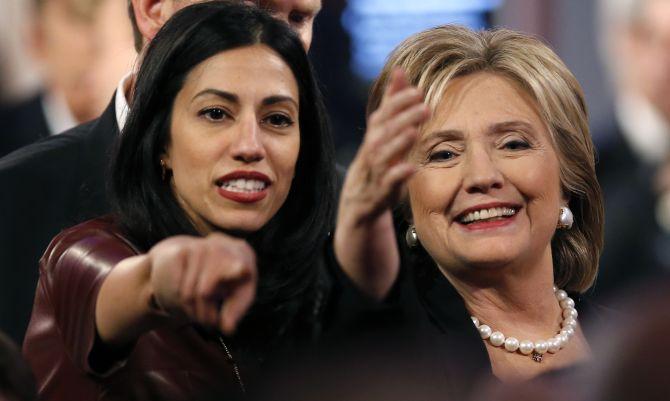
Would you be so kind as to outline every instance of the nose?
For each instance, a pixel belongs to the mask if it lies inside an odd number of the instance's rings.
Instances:
[[[489,152],[482,148],[475,148],[466,153],[466,159],[464,165],[464,172],[463,183],[465,190],[469,193],[488,193],[492,190],[502,188],[503,184],[503,176],[497,165]]]
[[[261,128],[256,120],[255,116],[250,116],[243,119],[240,123],[239,128],[235,134],[234,140],[231,146],[231,154],[234,160],[246,163],[258,162],[266,157],[265,147],[262,141],[262,135]]]

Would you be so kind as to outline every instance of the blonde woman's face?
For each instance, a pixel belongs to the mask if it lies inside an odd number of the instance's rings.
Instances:
[[[566,203],[561,194],[558,161],[548,130],[531,98],[506,78],[490,73],[482,72],[454,79],[449,85],[430,122],[426,125],[411,155],[419,170],[408,184],[409,198],[413,219],[421,244],[444,271],[452,271],[505,266],[511,263],[532,263],[551,256],[550,240],[556,228],[560,207]]]

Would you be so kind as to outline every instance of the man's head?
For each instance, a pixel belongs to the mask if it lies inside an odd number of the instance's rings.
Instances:
[[[118,0],[34,0],[31,36],[33,54],[41,69],[45,91],[52,95],[64,98],[70,112],[79,123],[96,117],[103,111],[120,77],[127,72],[135,56],[132,51],[129,29],[122,29],[128,25],[123,6]]]
[[[605,63],[611,70],[617,90],[625,92],[631,92],[648,100],[668,119],[670,119],[670,97],[666,96],[670,89],[670,1],[664,0],[600,0],[601,34],[602,47],[605,51]]]
[[[215,1],[213,0],[128,0],[129,12],[134,29],[136,50],[140,51],[144,44],[152,39],[165,22],[178,10],[191,4],[203,1]],[[247,0],[244,2],[255,4],[264,9],[277,18],[288,23],[300,37],[306,50],[311,46],[313,23],[315,18],[321,8],[321,0]]]

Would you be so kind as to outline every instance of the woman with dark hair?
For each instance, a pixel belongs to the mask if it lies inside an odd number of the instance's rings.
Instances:
[[[302,43],[288,26],[253,7],[223,2],[207,2],[184,8],[166,23],[149,47],[139,71],[132,107],[112,168],[111,191],[116,213],[66,230],[53,240],[42,260],[34,309],[23,350],[37,377],[41,399],[193,399],[229,397],[245,391],[244,383],[267,357],[312,336],[318,326],[324,296],[322,255],[332,219],[334,199],[333,152],[321,102]]]

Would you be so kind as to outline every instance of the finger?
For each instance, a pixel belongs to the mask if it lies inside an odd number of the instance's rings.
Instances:
[[[379,136],[378,141],[383,142],[389,141],[393,137],[404,131],[406,129],[410,127],[418,127],[422,124],[425,123],[430,116],[430,109],[423,103],[419,103],[393,116],[387,123],[383,133]]]
[[[398,164],[389,169],[388,173],[382,178],[381,192],[385,194],[390,206],[395,203],[400,199],[401,192],[405,183],[409,180],[416,171],[416,166],[412,163],[407,163]]]
[[[395,67],[391,73],[388,85],[384,93],[380,106],[384,105],[390,96],[409,86],[408,81],[404,72],[401,68]]]
[[[207,265],[203,267],[196,287],[195,302],[195,312],[197,320],[203,324],[211,326],[216,326],[218,322],[218,317],[221,306],[226,296],[225,291],[217,291],[216,289],[218,278],[215,274],[219,267],[212,263],[211,259],[205,262]],[[221,262],[216,261],[217,264]]]
[[[404,159],[408,154],[416,142],[418,135],[418,130],[414,127],[408,127],[399,135],[393,138],[388,142],[384,144],[378,149],[373,162],[373,168],[387,170],[389,166],[400,160]]]
[[[222,331],[226,334],[230,335],[235,331],[237,324],[242,317],[251,306],[255,297],[256,289],[256,278],[255,274],[248,274],[227,287],[230,291],[221,311],[220,320],[220,326]]]
[[[385,103],[376,110],[374,115],[370,117],[370,125],[374,125],[376,123],[382,123],[394,115],[407,108],[419,103],[423,102],[423,94],[417,87],[407,87],[390,96]]]
[[[192,318],[197,317],[196,305],[195,301],[198,281],[201,271],[202,260],[207,255],[203,255],[206,251],[204,246],[203,248],[200,242],[198,245],[192,246],[187,250],[183,267],[182,265],[183,273],[180,288],[180,304],[185,313],[186,313]]]

